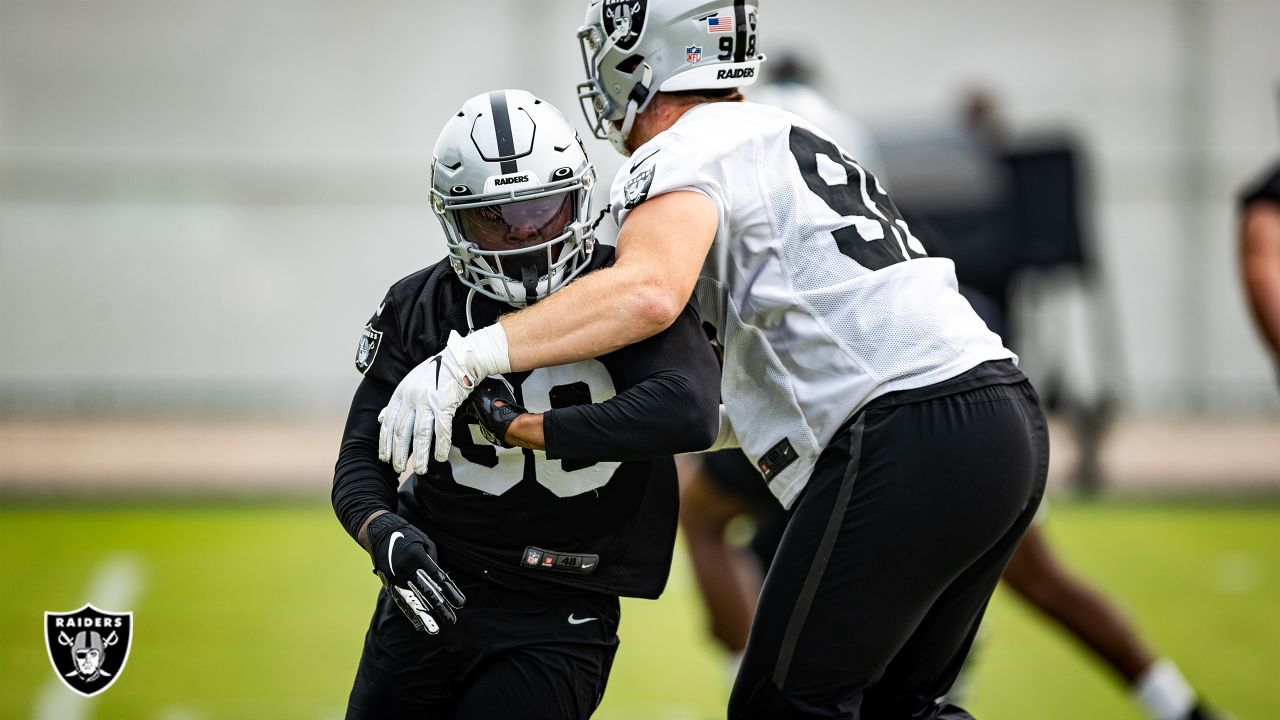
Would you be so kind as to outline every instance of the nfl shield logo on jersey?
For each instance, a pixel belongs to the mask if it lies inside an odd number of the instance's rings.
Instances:
[[[686,55],[688,63],[696,63],[700,62],[702,55],[702,50],[701,46],[692,45],[686,47]]]
[[[117,680],[126,663],[131,646],[132,626],[132,612],[117,613],[100,610],[88,604],[76,611],[63,613],[45,612],[45,636],[48,653],[56,675],[72,691],[87,697],[103,692]]]

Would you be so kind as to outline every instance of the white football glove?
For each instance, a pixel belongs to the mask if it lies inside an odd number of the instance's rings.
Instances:
[[[379,458],[391,463],[397,473],[405,471],[410,453],[414,449],[414,472],[420,475],[427,472],[433,437],[435,460],[447,462],[451,445],[453,415],[482,379],[491,375],[510,372],[507,338],[501,325],[496,323],[464,337],[452,330],[445,348],[410,371],[400,382],[387,405],[380,413]]]

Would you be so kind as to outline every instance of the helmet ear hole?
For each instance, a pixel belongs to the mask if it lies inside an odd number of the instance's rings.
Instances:
[[[644,59],[643,55],[633,54],[619,62],[615,67],[620,72],[627,74],[632,74]]]

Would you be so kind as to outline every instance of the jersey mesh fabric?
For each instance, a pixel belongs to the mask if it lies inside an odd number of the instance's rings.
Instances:
[[[721,387],[722,399],[733,423],[744,453],[758,467],[759,460],[782,438],[788,438],[803,460],[807,453],[820,451],[820,443],[807,423],[803,408],[792,390],[791,376],[773,351],[765,332],[741,320],[729,298],[727,287],[713,278],[701,277],[696,287],[696,296],[704,319],[717,318],[717,340],[724,349]],[[782,473],[771,485],[771,490],[788,506],[803,485],[777,487],[777,480],[790,477]],[[742,424],[742,417],[770,423],[769,433],[762,433]]]
[[[635,151],[636,163],[622,166],[612,186],[614,219],[623,224],[630,209],[646,199],[671,191],[694,190],[711,198],[719,212],[718,234],[702,270],[697,296],[704,321],[712,322],[725,352],[721,394],[739,440],[753,464],[786,439],[799,458],[771,478],[770,489],[788,508],[803,487],[821,451],[850,416],[872,399],[889,392],[917,388],[946,380],[990,359],[1016,359],[986,327],[959,293],[950,260],[926,257],[877,181],[837,147],[828,135],[792,113],[761,105],[731,102],[702,104],[686,112],[675,125]]]

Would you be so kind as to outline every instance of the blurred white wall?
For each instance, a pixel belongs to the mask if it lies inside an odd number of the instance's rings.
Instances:
[[[453,2],[258,2],[4,0],[0,2],[0,331],[0,410],[342,410],[357,379],[351,361],[360,329],[390,282],[444,255],[438,228],[425,202],[431,146],[442,123],[468,96],[499,87],[530,88],[580,123],[572,86],[582,77],[574,31],[585,4],[572,0]],[[777,3],[762,0],[761,47],[809,48],[821,62],[832,99],[868,121],[949,113],[960,86],[980,82],[997,90],[1015,127],[1067,126],[1090,145],[1098,212],[1095,227],[1108,283],[1119,301],[1130,402],[1139,410],[1277,411],[1275,377],[1247,320],[1235,270],[1233,197],[1241,184],[1277,156],[1280,4],[1266,0],[1032,0]],[[621,162],[605,143],[589,146],[607,179]]]

